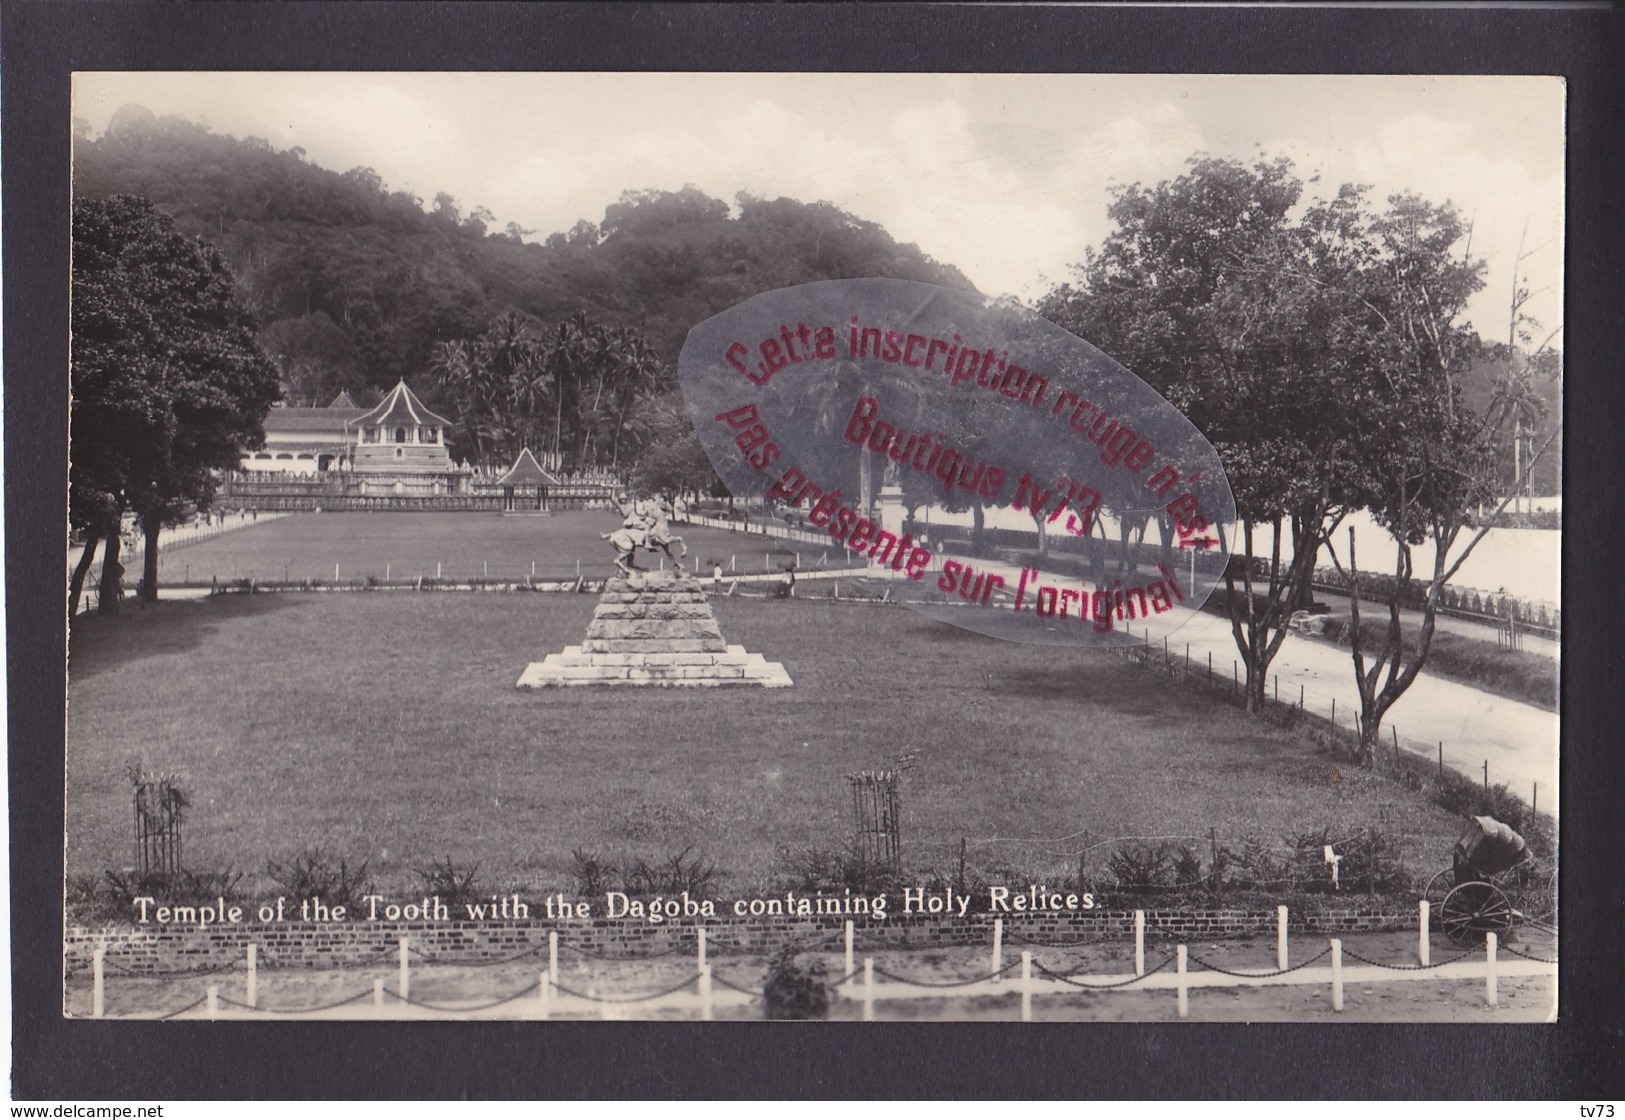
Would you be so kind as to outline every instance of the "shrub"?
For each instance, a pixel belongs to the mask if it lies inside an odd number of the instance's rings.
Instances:
[[[1342,858],[1339,867],[1339,882],[1343,890],[1358,890],[1374,893],[1402,890],[1410,885],[1410,879],[1399,857],[1397,845],[1386,833],[1367,828],[1358,837],[1338,844],[1337,852]]]
[[[1157,890],[1174,884],[1174,871],[1170,861],[1170,851],[1167,843],[1159,843],[1154,847],[1141,841],[1119,846],[1108,859],[1108,870],[1115,876],[1119,889],[1127,892]]]
[[[67,896],[94,917],[129,919],[134,912],[136,899],[144,897],[155,899],[158,905],[206,905],[222,898],[228,903],[245,901],[246,897],[241,887],[243,873],[229,867],[217,870],[165,872],[106,871],[101,881],[86,875],[71,880]]]
[[[867,860],[852,847],[837,850],[809,848],[796,852],[785,849],[780,852],[780,859],[788,865],[785,884],[789,889],[806,892],[838,892],[849,888],[853,893],[872,894],[882,893],[900,887],[903,876],[888,865]]]
[[[1182,844],[1174,854],[1172,860],[1172,872],[1175,885],[1181,887],[1201,886],[1205,882],[1216,889],[1219,885],[1219,868],[1211,869],[1209,875],[1203,875],[1200,857],[1191,847]]]
[[[1294,881],[1293,861],[1280,855],[1274,846],[1258,835],[1246,835],[1241,838],[1240,850],[1225,847],[1220,849],[1220,856],[1227,870],[1233,868],[1225,881],[1229,886],[1251,890],[1278,890],[1292,886]]]
[[[623,889],[628,896],[675,895],[685,891],[694,896],[703,895],[708,891],[717,874],[717,866],[701,855],[690,858],[691,846],[660,864],[650,864],[639,858],[632,861],[623,868],[622,877]]]
[[[793,949],[787,948],[774,957],[768,968],[768,975],[763,988],[765,1018],[776,1020],[814,1020],[827,1018],[831,1000],[825,965],[820,961],[802,962]]]
[[[454,910],[470,902],[480,903],[486,900],[474,887],[478,869],[477,864],[465,868],[458,865],[448,856],[442,861],[435,862],[424,868],[415,868],[414,872],[422,882],[425,891],[438,897]]]
[[[618,865],[602,859],[592,852],[579,848],[573,850],[571,874],[578,897],[591,897],[617,889],[632,897],[671,896],[687,891],[692,897],[709,894],[720,871],[714,863],[701,855],[693,855],[690,846],[660,862],[652,863],[640,857],[624,860]]]
[[[594,853],[578,848],[571,851],[572,863],[571,873],[577,897],[590,897],[604,894],[610,888],[615,869],[611,864],[601,860]]]
[[[331,859],[317,847],[310,847],[285,862],[269,860],[266,866],[267,875],[290,896],[296,899],[320,900],[329,906],[344,906],[353,914],[361,912],[365,896],[374,892],[374,886],[368,875],[368,863],[365,859],[355,865],[341,856],[335,868]]]

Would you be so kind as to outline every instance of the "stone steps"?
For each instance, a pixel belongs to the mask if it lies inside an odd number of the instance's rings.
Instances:
[[[725,685],[788,687],[793,683],[783,666],[726,642],[699,584],[690,577],[669,573],[650,573],[640,577],[608,580],[582,644],[548,655],[543,661],[529,664],[517,684],[521,689],[589,685],[658,687],[713,687]]]

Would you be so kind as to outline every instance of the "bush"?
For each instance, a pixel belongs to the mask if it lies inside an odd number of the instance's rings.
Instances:
[[[1271,891],[1289,888],[1295,881],[1293,861],[1279,854],[1275,845],[1256,835],[1242,836],[1239,850],[1226,847],[1220,849],[1220,855],[1228,875],[1216,878],[1216,886],[1224,885],[1241,889]]]
[[[827,1018],[831,1000],[826,969],[821,960],[803,963],[793,949],[785,949],[769,963],[768,975],[763,987],[764,1017],[773,1020],[815,1020]]]
[[[244,873],[228,867],[218,870],[165,872],[107,871],[100,877],[85,875],[71,877],[66,883],[65,906],[70,913],[88,919],[129,920],[135,912],[135,899],[144,897],[153,898],[160,905],[204,906],[222,898],[228,903],[244,902],[247,898],[241,886]]]
[[[796,852],[781,848],[780,860],[788,865],[784,885],[792,890],[812,893],[821,892],[837,893],[846,889],[859,894],[879,894],[901,887],[904,876],[888,865],[867,860],[850,846],[839,850],[808,848]]]
[[[640,857],[624,860],[618,865],[602,859],[592,852],[578,848],[573,850],[571,875],[578,898],[596,896],[617,889],[631,897],[674,896],[686,891],[693,897],[709,894],[719,873],[717,866],[702,855],[691,856],[691,846],[659,863],[651,863]]]
[[[1108,861],[1108,870],[1116,878],[1118,889],[1127,892],[1153,891],[1170,887],[1175,883],[1174,870],[1171,864],[1169,845],[1161,842],[1154,847],[1140,841],[1121,846],[1114,850]]]
[[[1365,829],[1358,837],[1338,844],[1337,852],[1342,858],[1339,868],[1339,879],[1342,889],[1378,893],[1403,890],[1410,886],[1410,879],[1399,858],[1397,846],[1385,833],[1372,829]]]
[[[426,892],[439,898],[454,910],[471,902],[478,903],[486,900],[475,888],[478,868],[477,864],[465,868],[458,865],[448,856],[443,861],[435,862],[424,868],[415,868],[414,872],[420,879]]]
[[[676,895],[686,891],[693,896],[702,896],[708,892],[717,874],[717,866],[701,855],[690,858],[691,846],[660,864],[650,864],[638,857],[623,867],[622,879],[624,892],[630,896]]]
[[[572,866],[571,873],[577,898],[586,898],[604,894],[611,888],[612,878],[616,870],[613,865],[601,860],[594,853],[579,848],[572,850]]]
[[[1221,855],[1218,866],[1211,869],[1206,876],[1202,871],[1201,859],[1193,849],[1187,845],[1181,845],[1172,857],[1172,872],[1175,885],[1179,887],[1193,887],[1205,884],[1217,889],[1220,884],[1223,860]]]
[[[357,914],[363,909],[365,896],[374,893],[374,886],[368,875],[368,863],[365,859],[355,865],[341,856],[335,868],[331,859],[317,847],[310,847],[285,862],[274,860],[267,861],[266,870],[268,877],[290,896],[296,899],[320,900],[328,906],[344,906],[350,914]]]

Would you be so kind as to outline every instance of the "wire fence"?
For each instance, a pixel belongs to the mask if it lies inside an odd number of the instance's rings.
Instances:
[[[1472,750],[1447,749],[1444,739],[1422,740],[1401,733],[1393,720],[1385,720],[1371,741],[1369,759],[1363,757],[1361,712],[1346,703],[1340,708],[1335,697],[1311,705],[1307,677],[1294,680],[1289,671],[1284,686],[1280,673],[1269,674],[1262,682],[1262,713],[1288,722],[1309,719],[1326,745],[1352,761],[1360,761],[1416,784],[1432,777],[1443,782],[1447,770],[1480,780],[1486,797],[1497,791],[1497,782],[1512,802],[1520,803],[1531,820],[1538,817],[1541,797],[1539,783],[1532,781],[1525,800],[1522,789],[1510,789],[1494,772],[1487,757],[1478,762]],[[1211,653],[1193,658],[1188,642],[1179,650],[1166,638],[1154,644],[1147,633],[1145,642],[1128,650],[1143,664],[1236,705],[1246,704],[1248,681],[1238,658],[1232,658],[1232,673],[1223,674],[1222,660],[1216,664]],[[1547,790],[1547,801],[1554,802],[1553,791]]]

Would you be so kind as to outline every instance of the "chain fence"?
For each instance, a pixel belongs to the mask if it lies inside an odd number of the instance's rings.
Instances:
[[[475,1018],[507,1007],[526,1019],[574,1016],[623,1017],[624,1010],[640,1006],[651,1015],[679,1014],[711,1019],[717,1007],[753,1007],[764,1001],[771,969],[766,950],[734,949],[733,967],[755,958],[766,974],[754,982],[714,973],[706,952],[721,947],[697,926],[693,939],[647,954],[610,955],[561,942],[553,932],[545,943],[496,959],[464,959],[424,952],[403,938],[395,949],[336,966],[340,972],[370,968],[393,956],[398,970],[393,988],[380,976],[368,987],[318,1003],[279,1007],[258,999],[256,955],[250,945],[242,958],[190,969],[144,971],[122,967],[97,950],[93,963],[92,1017],[106,1017],[105,968],[120,978],[162,981],[211,977],[241,969],[245,998],[222,994],[219,983],[209,985],[205,995],[172,1010],[125,1013],[124,1017],[170,1020],[183,1017],[293,1018],[322,1016],[357,1006],[357,1017],[389,1017],[402,1007],[444,1018]],[[1145,952],[1145,914],[1136,912],[1133,972],[1113,972],[1121,963],[1058,965],[1037,959],[1033,950],[1006,951],[1002,918],[994,920],[988,968],[973,975],[941,980],[894,970],[858,952],[919,953],[919,948],[876,942],[861,946],[852,922],[843,931],[791,944],[791,952],[844,953],[840,978],[822,983],[835,999],[860,1003],[864,1019],[873,1017],[875,1003],[907,1000],[1019,995],[1022,1020],[1031,1019],[1031,998],[1091,992],[1176,989],[1182,1018],[1187,1014],[1189,988],[1270,984],[1330,984],[1334,1010],[1341,1010],[1343,976],[1364,983],[1420,977],[1484,981],[1488,1004],[1496,1005],[1496,980],[1502,976],[1556,977],[1557,961],[1502,944],[1490,933],[1481,952],[1470,948],[1442,960],[1429,960],[1426,931],[1420,931],[1419,962],[1377,959],[1344,947],[1338,938],[1314,955],[1288,965],[1285,914],[1281,914],[1276,969],[1261,971],[1240,968],[1191,953],[1184,942],[1147,968]],[[546,965],[513,991],[475,1001],[429,1000],[412,994],[413,967],[452,970],[510,966],[546,953]],[[561,982],[558,961],[561,949],[590,965],[657,965],[687,949],[694,965],[650,987],[604,991],[599,983]],[[1045,942],[1012,929],[1010,941],[1054,950],[1099,945],[1101,941]],[[1356,976],[1342,963],[1346,959],[1366,968]],[[312,969],[283,967],[275,970],[309,975]],[[1518,960],[1497,960],[1499,948]]]

